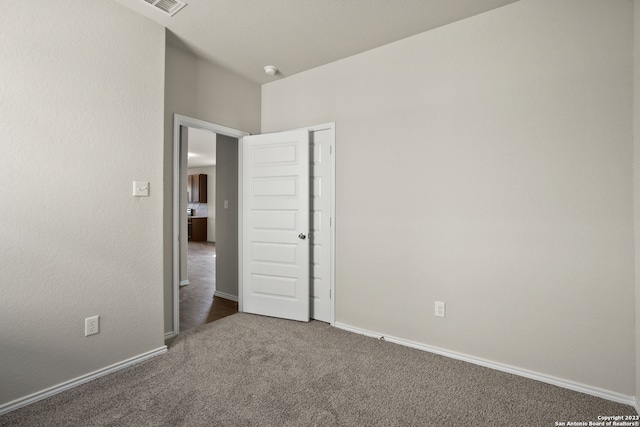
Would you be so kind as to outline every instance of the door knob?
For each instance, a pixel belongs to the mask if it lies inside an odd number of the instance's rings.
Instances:
[[[300,233],[298,237],[303,240],[307,238],[306,237],[304,233]]]

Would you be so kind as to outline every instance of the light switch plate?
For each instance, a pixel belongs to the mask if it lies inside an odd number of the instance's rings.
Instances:
[[[437,317],[445,317],[445,302],[436,301],[434,305],[434,315]]]
[[[149,195],[149,182],[141,181],[133,181],[133,196],[140,197],[148,197]]]

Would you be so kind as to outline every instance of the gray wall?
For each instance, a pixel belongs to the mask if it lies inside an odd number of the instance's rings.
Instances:
[[[173,328],[172,238],[173,144],[173,114],[176,113],[252,133],[260,132],[260,104],[261,95],[260,86],[227,71],[222,68],[167,43],[166,50],[165,77],[164,167],[164,203],[163,207],[164,241],[164,324],[165,332],[172,332]]]
[[[50,2],[7,2],[0,14],[0,49],[3,57],[0,69],[0,183],[0,272],[0,405],[15,400],[164,346],[162,278],[163,151],[162,146],[165,29],[115,3],[101,0],[68,0],[63,5]],[[84,318],[100,314],[100,334],[84,337]],[[150,197],[132,198],[133,180],[150,181]]]
[[[636,273],[635,282],[635,345],[636,369],[635,373],[636,385],[636,401],[640,391],[640,275],[637,273],[640,272],[640,168],[634,166],[634,214],[635,236],[635,269]],[[633,161],[634,165],[640,165],[640,0],[634,0],[634,28],[633,75],[634,79],[633,96],[633,148],[634,154]]]
[[[635,395],[635,337],[632,137],[632,2],[591,0],[525,0],[263,86],[262,132],[267,132],[336,120],[337,140],[337,247],[336,320],[340,323],[628,395]],[[447,318],[433,317],[435,300],[447,302]]]
[[[238,140],[230,137],[217,134],[217,168],[216,191],[217,196],[216,211],[217,228],[216,255],[216,291],[236,297],[238,296]],[[228,200],[228,209],[224,207],[224,200]]]

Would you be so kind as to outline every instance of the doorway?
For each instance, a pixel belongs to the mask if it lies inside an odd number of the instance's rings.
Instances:
[[[303,321],[318,320],[334,325],[335,321],[335,240],[336,232],[335,207],[335,122],[287,131],[244,137],[240,149],[242,204],[239,295],[240,311]]]
[[[237,158],[239,138],[248,134],[244,132],[176,114],[174,118],[173,207],[173,324],[174,336],[183,330],[203,324],[237,311],[237,267],[233,265],[235,258],[237,266],[237,206]],[[211,145],[215,145],[215,159],[213,155]]]
[[[217,133],[187,126],[186,133],[181,139],[182,166],[186,156],[186,173],[181,171],[183,199],[186,190],[187,214],[187,245],[181,244],[181,263],[179,301],[180,330],[184,331],[230,315],[237,312],[237,299],[232,295],[221,294],[218,288],[216,274],[217,245],[216,231],[218,223],[225,231],[230,229],[226,215],[220,221],[216,220],[218,202],[216,193],[221,193],[225,196],[219,202],[228,204],[226,188],[219,188],[217,176],[218,163],[217,150]],[[223,146],[222,155],[222,178],[230,173],[235,174],[235,167],[230,168],[227,163],[236,164],[235,155],[230,160]],[[225,179],[220,187],[228,185]],[[238,142],[232,141],[233,149]],[[184,232],[184,221],[181,222]]]
[[[335,321],[335,241],[336,237],[335,170],[335,122],[302,128],[309,133],[309,147],[311,164],[307,164],[309,168],[311,207],[307,214],[310,220],[309,243],[313,242],[309,258],[311,263],[310,274],[305,279],[310,287],[310,317],[333,325]],[[236,227],[228,237],[228,242],[235,250],[223,251],[229,256],[228,261],[222,262],[221,234],[222,228],[216,226],[217,266],[216,272],[217,280],[216,286],[221,287],[222,282],[220,278],[221,266],[225,266],[229,278],[223,281],[228,284],[230,291],[226,296],[237,298],[239,311],[243,311],[243,287],[247,290],[244,281],[248,276],[243,275],[243,201],[241,196],[243,185],[243,140],[249,133],[180,115],[174,113],[173,211],[173,336],[180,332],[179,315],[180,250],[181,235],[186,236],[187,230],[181,231],[179,218],[186,216],[186,209],[181,208],[180,200],[181,188],[180,175],[181,147],[180,143],[181,135],[189,127],[211,131],[217,134],[217,143],[222,139],[229,140],[228,149],[235,153],[237,161],[232,163],[235,167],[236,186],[229,194],[229,207],[238,209],[235,213]],[[317,221],[322,216],[324,226]],[[219,210],[216,214],[216,220],[221,217]],[[217,203],[218,208],[228,205]],[[219,184],[220,177],[218,172],[217,180]],[[218,193],[218,201],[222,198]]]

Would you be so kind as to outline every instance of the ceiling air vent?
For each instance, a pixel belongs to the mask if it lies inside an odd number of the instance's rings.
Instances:
[[[181,0],[143,0],[147,3],[168,14],[172,16],[188,4]]]

